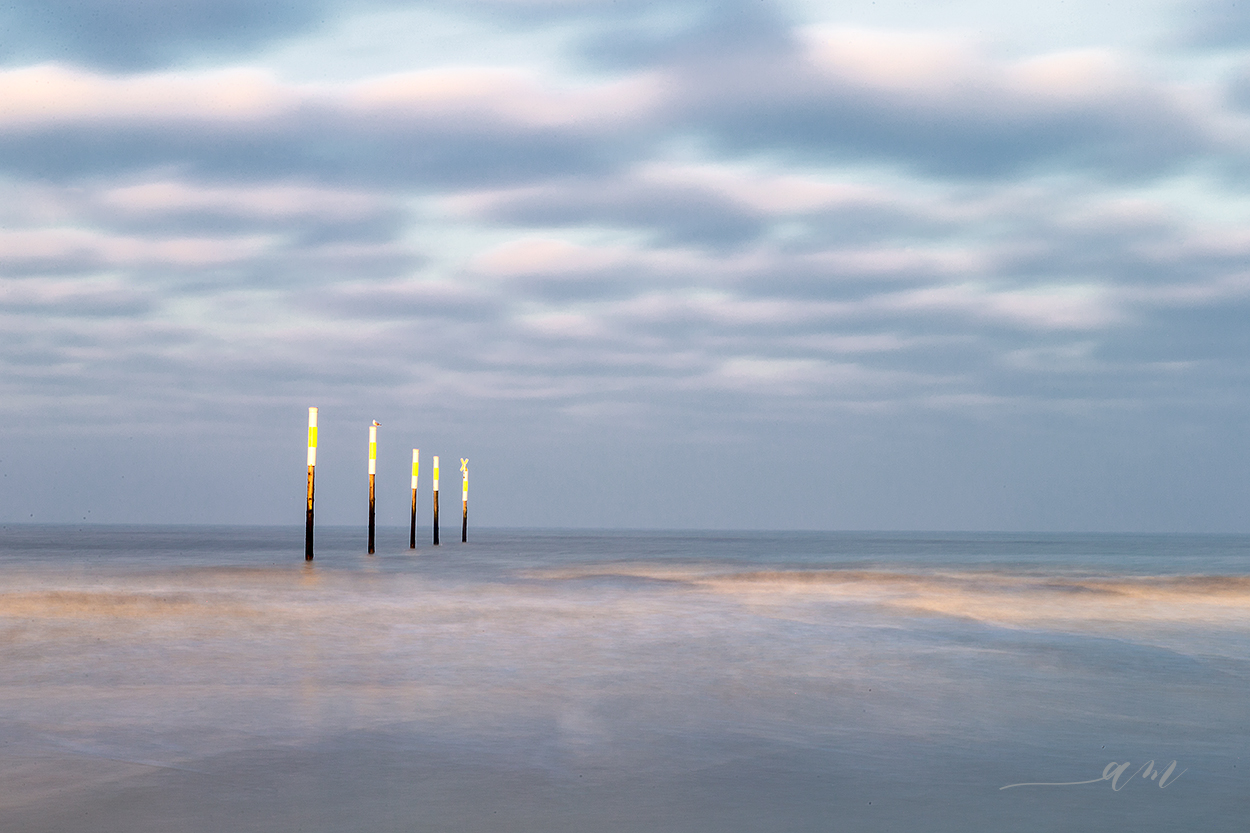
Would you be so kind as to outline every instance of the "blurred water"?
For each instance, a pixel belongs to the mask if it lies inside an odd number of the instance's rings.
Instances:
[[[1250,536],[655,533],[474,531],[472,542],[408,550],[406,529],[380,529],[377,556],[365,556],[362,530],[319,529],[316,562],[303,563],[301,528],[0,527],[0,829],[7,831],[547,831],[1066,830],[1099,828],[1241,830],[1250,808],[1244,779],[1250,659]],[[1132,763],[1116,783],[999,789],[1020,782],[1066,782],[1099,778],[1110,761]],[[1185,773],[1166,785],[1131,775],[1151,760]]]

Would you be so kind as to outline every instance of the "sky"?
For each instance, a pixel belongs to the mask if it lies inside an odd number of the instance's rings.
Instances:
[[[299,0],[13,0],[0,14],[0,522],[302,524],[307,407],[320,408],[317,520],[338,525],[366,521],[368,423],[379,420],[378,522],[407,524],[410,449],[422,448],[421,520],[429,522],[429,460],[437,453],[455,504],[460,457],[471,460],[471,522],[488,526],[656,528],[1250,532],[1250,3],[1092,0],[1013,5],[972,0],[665,0],[458,0],[454,2]]]

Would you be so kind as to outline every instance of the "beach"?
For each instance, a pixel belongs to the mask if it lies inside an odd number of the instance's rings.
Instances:
[[[363,529],[319,528],[315,561],[305,564],[299,528],[6,525],[0,532],[0,825],[9,831],[489,831],[801,831],[1174,829],[1240,830],[1250,813],[1245,781],[1250,676],[1250,536],[856,533],[473,531],[468,542],[408,549],[407,529],[380,527],[376,556],[367,556]]]

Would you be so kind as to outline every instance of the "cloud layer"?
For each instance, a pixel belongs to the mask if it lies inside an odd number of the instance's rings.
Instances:
[[[579,3],[464,6],[465,25],[575,32],[562,63],[446,64],[339,81],[291,78],[264,64],[265,45],[298,38],[349,14],[333,4],[185,4],[161,17],[139,4],[101,2],[9,7],[8,67],[0,69],[0,410],[10,425],[116,428],[192,419],[223,430],[254,413],[283,414],[310,402],[441,402],[589,430],[657,430],[669,441],[715,436],[731,412],[741,432],[776,419],[817,427],[838,413],[924,420],[951,413],[992,420],[1051,414],[1159,413],[1171,407],[1245,409],[1250,236],[1244,232],[1247,117],[1235,106],[1240,76],[1171,79],[1150,56],[1090,46],[1012,55],[956,30],[910,31],[795,16],[794,9],[757,3],[675,6],[663,15],[647,5]]]

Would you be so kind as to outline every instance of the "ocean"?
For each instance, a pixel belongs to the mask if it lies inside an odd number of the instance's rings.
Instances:
[[[302,527],[0,526],[0,829],[8,833],[206,831],[621,831],[915,831],[1244,830],[1250,815],[1250,536],[909,533],[803,533],[472,530],[467,545],[449,527],[442,546],[408,549],[407,529],[380,528],[376,556],[366,555],[364,528],[319,528],[315,561],[304,563]]]

